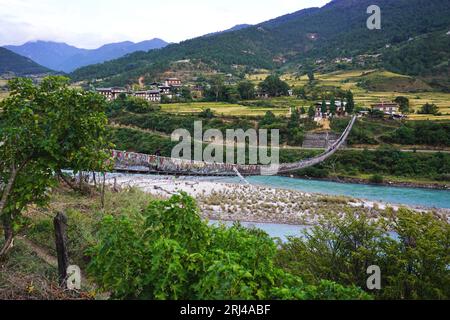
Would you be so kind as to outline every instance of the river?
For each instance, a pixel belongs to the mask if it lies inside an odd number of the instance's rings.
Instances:
[[[380,202],[412,206],[420,206],[434,208],[441,208],[450,209],[450,191],[446,190],[441,190],[399,187],[380,186],[360,184],[342,183],[326,181],[308,180],[293,178],[274,176],[258,177],[250,177],[246,180],[252,184],[270,187],[297,190],[309,193],[317,193],[331,195],[337,195]],[[228,179],[222,179],[223,182],[238,183],[242,183],[239,178],[232,178]]]
[[[339,195],[354,198],[400,205],[417,206],[436,208],[450,209],[450,191],[446,190],[440,190],[382,186],[358,184],[342,183],[326,181],[308,180],[275,176],[268,176],[266,177],[250,177],[246,180],[252,184],[266,187],[298,190],[307,193],[314,193],[332,195]],[[311,228],[307,226],[266,223],[257,223],[243,222],[244,227],[255,227],[263,230],[273,237],[286,241],[288,236],[302,236],[303,232]],[[211,181],[226,183],[244,183],[240,178],[223,178],[211,177],[207,178],[191,177],[185,177],[181,179],[187,179]],[[134,177],[149,177],[145,175],[114,174],[108,174],[108,178],[121,176]],[[226,225],[231,225],[231,222],[225,222]],[[210,223],[217,223],[216,220]],[[393,233],[391,236],[396,237]]]
[[[265,231],[270,237],[279,239],[283,242],[286,243],[289,237],[304,237],[305,233],[312,230],[312,226],[290,225],[281,224],[265,223],[241,222],[241,225],[247,228],[256,228]],[[210,225],[216,225],[223,224],[228,227],[232,226],[234,222],[228,222],[210,221]],[[389,236],[396,240],[398,239],[398,235],[394,232],[390,232]]]

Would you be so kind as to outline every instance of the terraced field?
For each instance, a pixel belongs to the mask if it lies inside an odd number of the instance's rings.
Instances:
[[[3,87],[7,85],[8,81],[3,79],[0,79],[0,101],[4,99],[4,98],[8,96],[8,93],[2,90],[2,86]]]
[[[436,104],[439,108],[443,116],[437,117],[426,115],[411,115],[409,119],[416,120],[422,120],[426,119],[435,120],[450,120],[450,93],[432,92],[406,93],[391,91],[372,91],[363,89],[357,85],[360,79],[372,71],[362,70],[355,70],[353,71],[344,71],[327,74],[316,74],[315,76],[319,86],[330,86],[339,87],[345,90],[352,90],[355,95],[355,101],[360,106],[369,106],[374,103],[380,102],[381,100],[388,101],[394,100],[398,96],[404,96],[410,99],[411,106],[414,111],[418,110],[427,102]],[[296,86],[302,86],[308,83],[308,77],[304,76],[299,79],[290,74],[281,77],[291,85]],[[398,78],[405,78],[405,76],[385,71],[381,72],[376,72],[377,76],[383,76],[387,79]]]
[[[6,92],[0,91],[0,101],[7,97],[8,95],[8,93]]]
[[[192,103],[166,104],[161,104],[162,111],[170,113],[180,114],[184,114],[199,113],[208,108],[212,110],[216,115],[221,116],[261,116],[265,115],[269,111],[271,111],[278,116],[287,115],[289,111],[289,107],[259,107],[245,106],[237,104],[232,104],[220,102],[194,102]]]

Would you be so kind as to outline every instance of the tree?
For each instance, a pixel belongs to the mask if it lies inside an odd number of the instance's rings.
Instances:
[[[336,102],[335,98],[333,97],[335,96],[331,97],[330,104],[330,113],[333,115],[335,115],[337,111]]]
[[[315,79],[314,71],[313,70],[309,70],[311,71],[308,71],[307,75],[308,75],[309,82],[313,82]]]
[[[314,118],[316,114],[316,110],[315,106],[310,106],[308,110],[308,117],[310,118]]]
[[[142,114],[150,112],[154,110],[154,109],[149,102],[144,99],[138,97],[128,96],[127,96],[125,100],[123,100],[125,110],[135,113],[140,113]]]
[[[288,84],[280,79],[278,76],[274,75],[269,75],[260,85],[261,90],[268,93],[269,95],[273,97],[284,96],[289,94],[289,90],[290,88]]]
[[[304,106],[303,105],[300,109],[300,113],[301,115],[305,115],[307,112]]]
[[[326,115],[328,112],[327,104],[325,99],[322,100],[321,109],[321,113],[324,115]]]
[[[300,111],[296,108],[293,109],[288,125],[289,128],[296,128],[299,126],[300,118]]]
[[[199,115],[202,118],[210,119],[214,118],[214,112],[209,108],[202,110],[201,114],[200,112]]]
[[[277,120],[276,116],[275,115],[272,111],[267,111],[262,120],[260,121],[259,125],[262,126],[266,125],[270,125],[274,124]]]
[[[397,299],[411,300],[415,299],[428,300],[450,300],[450,274],[449,270],[450,258],[448,249],[450,245],[450,226],[447,221],[436,218],[432,213],[418,214],[405,209],[400,209],[391,223],[391,229],[398,234],[398,241],[388,243],[384,250],[388,261],[385,273],[386,283],[381,293],[384,299]]]
[[[302,99],[305,99],[306,101],[307,97],[305,87],[296,87],[294,90],[294,94],[298,97]]]
[[[236,86],[224,86],[223,90],[222,99],[224,101],[231,103],[237,103],[240,97],[240,95]]]
[[[238,91],[240,95],[241,99],[248,100],[254,99],[255,95],[255,88],[252,82],[248,81],[243,81],[238,84]]]
[[[351,90],[349,90],[348,92],[347,90],[346,97],[347,103],[346,108],[346,112],[349,114],[353,114],[353,113],[355,109],[354,96]]]
[[[182,98],[186,101],[190,101],[192,100],[192,96],[191,91],[189,88],[185,87],[184,86],[181,90],[181,98]]]
[[[48,201],[48,188],[54,186],[62,170],[69,168],[77,173],[83,170],[90,171],[104,171],[108,169],[107,161],[109,154],[106,149],[110,146],[106,139],[106,129],[107,119],[105,114],[106,104],[104,98],[97,94],[69,88],[67,77],[49,77],[44,79],[38,87],[29,79],[14,79],[9,82],[10,96],[1,102],[0,126],[0,183],[1,189],[0,212],[5,235],[5,243],[0,252],[0,256],[8,251],[14,236],[13,225],[20,217],[21,212],[29,205],[33,203],[41,205]]]
[[[439,108],[434,104],[426,103],[426,104],[422,106],[422,108],[417,112],[420,114],[438,115],[439,113]]]
[[[410,112],[410,102],[408,98],[407,97],[399,96],[394,100],[398,105],[399,103],[400,108],[400,112],[404,114],[406,114]]]
[[[376,119],[383,119],[385,115],[382,111],[375,109],[371,109],[370,112],[370,117]]]
[[[211,90],[216,102],[220,100],[221,93],[223,92],[224,88],[224,80],[222,75],[215,75],[217,76],[213,76],[210,82]]]
[[[448,268],[450,261],[448,250],[450,243],[450,225],[443,219],[438,218],[429,213],[419,213],[400,208],[396,213],[389,209],[384,215],[384,219],[373,221],[363,214],[357,215],[353,212],[346,212],[344,216],[327,214],[315,227],[301,238],[291,238],[283,245],[277,257],[277,265],[286,271],[303,278],[305,282],[314,283],[325,278],[346,285],[351,284],[366,289],[367,271],[369,266],[375,265],[381,267],[383,282],[381,291],[371,292],[381,299],[405,300],[416,299],[450,299],[450,275]],[[389,235],[388,230],[394,232],[395,236]]]

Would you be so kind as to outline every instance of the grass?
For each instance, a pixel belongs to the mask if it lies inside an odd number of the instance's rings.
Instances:
[[[441,181],[433,180],[425,178],[420,178],[404,177],[385,175],[381,175],[384,179],[384,183],[390,184],[391,183],[395,185],[408,185],[408,184],[420,187],[434,186],[441,187],[448,186],[448,181]],[[373,174],[339,174],[336,176],[330,174],[330,178],[351,179],[358,179],[362,181],[360,182],[366,183],[370,183],[373,176]]]
[[[53,191],[49,205],[43,209],[32,206],[25,212],[21,229],[13,247],[5,260],[0,262],[0,300],[5,299],[49,300],[62,299],[90,299],[96,296],[90,283],[83,283],[83,291],[88,291],[77,294],[65,292],[58,288],[57,267],[46,262],[40,257],[26,241],[30,242],[51,257],[56,257],[54,241],[53,217],[59,212],[64,212],[68,218],[68,235],[69,263],[78,265],[85,275],[89,259],[85,250],[96,243],[96,233],[103,218],[107,215],[126,215],[131,216],[139,213],[155,198],[136,189],[130,189],[115,193],[108,191],[105,195],[105,210],[101,208],[100,194],[85,196],[61,187]],[[0,228],[0,238],[3,235]]]
[[[42,260],[25,245],[20,241],[16,240],[14,248],[10,252],[6,260],[0,262],[0,300],[5,299],[24,299],[28,300],[41,299],[55,299],[55,290],[57,282],[57,269],[47,264]]]
[[[7,92],[1,91],[0,92],[0,101],[8,97],[9,94]]]
[[[272,111],[278,116],[286,116],[289,111],[289,107],[283,107],[279,108],[273,107],[261,107],[245,106],[238,104],[233,104],[222,102],[194,102],[192,103],[161,104],[162,111],[174,114],[193,114],[202,112],[205,109],[211,109],[216,115],[231,116],[264,116],[268,111]]]
[[[48,207],[36,209],[31,208],[25,215],[30,223],[25,228],[28,239],[40,246],[46,249],[52,254],[56,255],[53,233],[53,217],[59,212],[64,212],[68,218],[68,225],[69,253],[71,260],[82,268],[86,266],[89,259],[85,256],[86,249],[95,243],[96,239],[95,235],[102,219],[107,215],[119,215],[124,214],[130,216],[139,212],[148,205],[150,201],[154,198],[136,189],[125,190],[119,193],[115,193],[108,191],[105,195],[105,210],[101,208],[100,196],[97,194],[91,197],[83,196],[78,193],[62,189],[53,193],[52,199]]]
[[[391,91],[371,91],[363,89],[357,85],[360,79],[374,70],[353,70],[351,71],[340,71],[328,74],[316,74],[315,77],[319,86],[324,86],[339,87],[345,90],[352,90],[355,96],[355,100],[358,105],[368,107],[374,103],[380,102],[380,100],[390,101],[399,96],[404,96],[410,99],[412,110],[417,111],[427,102],[436,104],[443,116],[439,117],[429,116],[413,115],[409,116],[411,120],[422,120],[426,119],[435,120],[450,120],[450,93],[434,92],[406,93]],[[304,76],[299,78],[294,77],[292,74],[285,74],[282,78],[292,86],[305,86],[308,82],[308,77]],[[385,71],[380,71],[376,72],[376,77],[385,77],[386,79],[399,78],[404,78],[405,76]]]

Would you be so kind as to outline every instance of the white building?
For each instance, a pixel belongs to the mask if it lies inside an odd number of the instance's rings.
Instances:
[[[128,94],[128,91],[124,88],[117,87],[113,87],[111,88],[98,88],[96,89],[97,93],[98,93],[105,97],[108,101],[112,101],[116,99],[121,95],[119,94]]]
[[[160,102],[161,100],[161,94],[159,90],[149,90],[145,91],[138,91],[134,93],[134,96],[145,100],[149,102]]]

